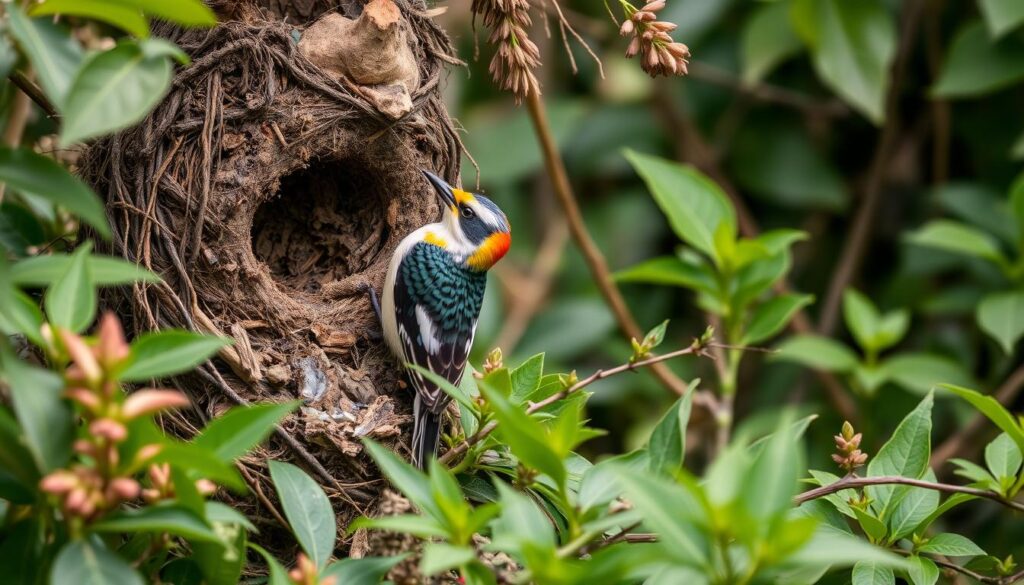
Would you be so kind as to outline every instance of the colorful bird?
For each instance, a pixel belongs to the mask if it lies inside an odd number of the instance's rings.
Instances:
[[[486,286],[486,272],[505,255],[511,244],[510,227],[505,214],[491,201],[485,197],[454,188],[431,172],[422,171],[444,204],[442,221],[423,226],[404,237],[392,257],[383,290],[383,307],[377,307],[375,296],[371,294],[386,339],[393,353],[405,363],[420,366],[457,386],[461,380],[473,341]],[[449,401],[448,395],[419,372],[411,368],[407,370],[415,393],[412,450],[413,462],[422,469],[438,447],[442,414]]]

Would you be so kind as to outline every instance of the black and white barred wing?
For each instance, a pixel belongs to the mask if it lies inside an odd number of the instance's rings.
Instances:
[[[446,251],[432,244],[418,243],[412,248],[399,267],[395,285],[395,307],[398,332],[406,362],[423,367],[456,385],[460,382],[473,341],[486,283],[485,274],[468,270],[456,264]],[[433,383],[418,372],[410,369],[410,378],[422,401],[432,413],[441,413],[448,401],[448,396]]]

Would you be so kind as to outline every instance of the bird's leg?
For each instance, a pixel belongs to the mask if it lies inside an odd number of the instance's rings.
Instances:
[[[374,288],[368,284],[364,284],[363,287],[364,291],[368,294],[371,305],[379,323],[383,328],[383,322],[382,313],[377,294]]]

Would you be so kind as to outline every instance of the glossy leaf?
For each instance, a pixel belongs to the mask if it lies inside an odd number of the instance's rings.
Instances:
[[[929,394],[923,401],[900,422],[890,438],[869,462],[866,474],[871,477],[893,475],[920,479],[928,469],[931,440],[933,395]],[[907,486],[876,485],[865,489],[874,500],[872,507],[880,517],[888,517],[906,494],[908,490]]]
[[[998,342],[1002,348],[1008,355],[1012,354],[1017,343],[1024,334],[1024,291],[997,293],[985,297],[978,306],[977,313],[977,320],[981,329]]]
[[[149,36],[149,23],[139,8],[121,4],[116,1],[92,0],[46,0],[42,3],[35,5],[30,11],[31,16],[64,15],[85,17],[105,22],[123,30],[137,37],[143,38]]]
[[[476,558],[476,552],[469,546],[455,546],[444,543],[428,543],[424,545],[420,567],[421,573],[426,576],[433,576],[443,571],[449,570],[470,562]]]
[[[405,559],[407,555],[399,555],[392,557],[366,557],[358,559],[348,558],[329,565],[321,574],[322,579],[333,575],[339,585],[378,585],[392,568]]]
[[[278,404],[264,404],[233,408],[223,415],[212,420],[194,439],[194,444],[210,451],[223,461],[229,463],[244,455],[266,438],[283,418],[298,407],[299,402],[292,401]]]
[[[799,52],[802,47],[800,40],[791,27],[788,15],[788,8],[785,3],[777,2],[759,6],[748,19],[744,26],[741,39],[741,48],[743,60],[743,80],[748,83],[756,83],[766,77],[782,62]]]
[[[880,374],[885,380],[889,380],[905,389],[922,394],[925,394],[942,383],[967,384],[973,383],[973,379],[960,362],[946,357],[924,353],[900,353],[882,362],[879,367]]]
[[[57,279],[44,295],[44,305],[51,324],[78,334],[92,323],[96,312],[96,294],[87,260],[91,246],[87,244],[77,250],[71,257],[71,261],[63,275]]]
[[[858,365],[858,357],[849,349],[840,343],[828,338],[811,335],[802,335],[787,339],[777,348],[778,352],[774,357],[779,360],[792,361],[812,368],[838,372],[849,372]]]
[[[142,10],[148,15],[179,24],[191,27],[213,26],[217,22],[214,13],[200,0],[164,0],[157,2],[146,0],[110,0],[115,3],[127,6],[132,6]]]
[[[997,42],[991,39],[982,22],[978,20],[965,25],[954,38],[948,52],[940,77],[931,91],[934,96],[949,98],[975,97],[1001,89],[1024,79],[1024,42],[1014,38],[1007,38]]]
[[[992,35],[997,38],[1024,24],[1024,4],[1015,0],[979,0],[979,5],[987,26]]]
[[[990,396],[983,395],[973,390],[948,384],[942,384],[941,387],[959,396],[974,406],[978,411],[989,419],[1012,439],[1019,449],[1024,453],[1024,432],[1016,419],[996,400]]]
[[[981,556],[987,553],[969,539],[961,535],[952,533],[941,533],[929,539],[927,543],[917,548],[919,552],[923,552],[954,557],[958,557]]]
[[[548,434],[538,421],[528,415],[519,407],[511,403],[487,383],[480,385],[481,390],[493,410],[496,419],[499,423],[497,433],[509,446],[516,457],[525,465],[550,476],[559,486],[566,481],[566,469],[561,457],[552,447],[548,439]]]
[[[72,260],[69,255],[56,254],[31,257],[18,261],[11,269],[11,277],[14,284],[25,287],[43,287],[51,285],[66,271]],[[145,282],[152,283],[159,282],[160,278],[148,270],[118,258],[93,254],[86,260],[94,285],[103,286],[130,284],[136,282]]]
[[[394,487],[401,491],[408,499],[422,511],[429,513],[436,518],[442,517],[440,510],[434,502],[429,481],[425,474],[408,463],[397,457],[393,452],[371,440],[365,439],[364,444],[368,453],[373,459],[386,477],[390,480]]]
[[[889,542],[895,542],[904,537],[909,535],[916,530],[918,526],[938,508],[940,500],[940,493],[930,489],[911,487],[905,496],[895,508],[887,520],[888,526]],[[924,476],[925,480],[936,482],[935,474],[929,469]]]
[[[696,568],[706,568],[709,562],[710,546],[707,535],[693,519],[700,507],[692,496],[683,487],[655,477],[639,477],[624,469],[619,474],[618,479],[630,501],[642,516],[646,525],[653,529],[659,536],[658,544],[664,551],[667,557],[679,564]]]
[[[300,545],[317,567],[321,569],[326,566],[333,553],[336,529],[334,512],[327,497],[319,485],[304,472],[296,466],[281,461],[269,461],[268,467],[286,517]]]
[[[120,374],[122,380],[128,382],[139,382],[166,377],[187,371],[204,362],[221,348],[231,343],[229,339],[179,330],[168,329],[142,335],[131,343],[132,356]]]
[[[58,554],[51,570],[51,583],[74,583],[78,585],[143,585],[143,579],[127,562],[97,541],[91,540],[76,540],[65,545]]]
[[[696,383],[689,386],[685,395],[679,399],[669,409],[655,428],[650,437],[647,448],[650,470],[655,473],[670,472],[681,467],[684,460],[686,448],[686,432],[691,413],[693,396],[696,391]]]
[[[915,554],[907,559],[910,564],[907,573],[912,585],[934,585],[938,580],[940,573],[939,569],[932,560]]]
[[[891,568],[872,561],[862,561],[854,565],[852,576],[852,585],[895,585],[895,574]]]
[[[72,411],[62,397],[64,381],[52,372],[30,365],[0,348],[0,375],[10,387],[10,397],[14,411],[25,437],[25,446],[32,455],[39,472],[46,473],[65,466],[70,457],[74,432]]]
[[[263,548],[253,543],[249,543],[248,547],[258,552],[263,558],[268,568],[268,573],[266,585],[293,585],[294,582],[290,579],[287,569],[270,553]]]
[[[773,298],[760,306],[756,309],[741,343],[745,345],[757,344],[773,337],[782,330],[799,310],[812,303],[815,298],[811,295],[785,294]]]
[[[110,233],[103,206],[98,197],[83,183],[55,161],[24,148],[14,149],[0,147],[0,182],[6,183],[8,187],[46,200],[53,204],[62,206],[96,229],[98,233],[104,237],[109,237]],[[12,15],[18,12],[13,10]]]
[[[627,150],[624,154],[644,181],[678,237],[713,258],[717,262],[722,261],[715,246],[714,235],[720,228],[735,240],[736,228],[736,219],[734,210],[722,190],[710,179],[692,167]]]
[[[984,454],[986,464],[989,470],[997,480],[1008,478],[1016,479],[1022,463],[1022,453],[1009,435],[1003,432],[986,446]]]
[[[896,53],[896,28],[891,15],[883,3],[877,0],[864,0],[853,2],[842,0],[801,0],[796,10],[805,10],[816,33],[808,39],[812,52],[815,69],[822,80],[844,99],[878,126],[884,121],[884,99],[889,86],[890,68]]]
[[[140,509],[115,513],[90,526],[90,531],[102,533],[127,533],[146,532],[159,534],[164,533],[180,536],[192,541],[218,542],[219,538],[203,519],[186,509],[178,506],[150,506]]]
[[[148,57],[141,47],[134,42],[124,41],[114,48],[96,55],[86,61],[78,73],[68,93],[64,110],[66,115],[61,132],[61,143],[68,145],[130,126],[141,120],[163,97],[170,86],[172,70],[169,60],[163,56]]]
[[[1001,264],[1006,262],[1000,250],[998,242],[988,234],[965,224],[947,220],[938,220],[929,223],[908,235],[907,240],[914,244],[985,259]]]
[[[717,289],[713,274],[701,267],[672,256],[666,256],[645,261],[616,273],[615,278],[620,282],[657,284],[683,287],[693,290],[712,293]]]
[[[10,32],[31,62],[41,85],[47,96],[59,110],[62,108],[76,71],[82,60],[82,49],[66,29],[55,24],[49,18],[30,19],[17,6],[10,6],[7,10],[10,20]]]

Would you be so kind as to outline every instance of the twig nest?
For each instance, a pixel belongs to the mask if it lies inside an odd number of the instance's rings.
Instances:
[[[382,113],[393,119],[399,119],[412,110],[412,95],[419,85],[420,80],[418,64],[408,42],[407,25],[393,0],[371,0],[355,20],[336,13],[328,13],[304,30],[298,48],[310,61],[340,80],[348,79],[360,86],[359,90]]]

